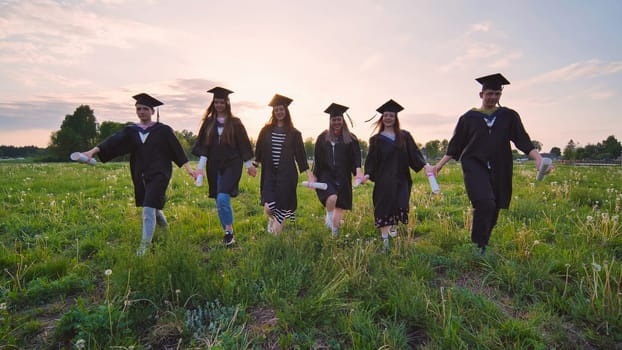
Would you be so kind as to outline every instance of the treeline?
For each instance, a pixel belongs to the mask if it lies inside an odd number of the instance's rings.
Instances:
[[[7,146],[0,146],[0,158],[34,158],[40,161],[67,161],[71,152],[87,150],[123,128],[132,122],[122,123],[107,121],[98,124],[93,110],[87,105],[81,105],[70,115],[66,115],[59,129],[52,134],[49,145],[46,149],[30,146],[23,147]],[[564,159],[569,161],[582,160],[611,161],[618,160],[622,153],[622,144],[612,135],[595,145],[589,144],[581,148],[571,139],[562,152],[559,147],[552,147],[547,155],[555,159]],[[430,160],[440,159],[445,154],[448,144],[448,139],[428,141],[424,144],[418,144],[425,156]],[[192,159],[197,159],[190,152],[197,138],[190,130],[174,131],[187,154]],[[304,144],[307,155],[311,159],[313,155],[314,145],[314,138],[306,138]],[[363,160],[367,153],[368,145],[364,139],[360,141]],[[536,140],[532,140],[538,151],[542,152],[542,143]],[[514,158],[521,158],[526,156],[514,150]]]
[[[34,146],[25,146],[21,147],[11,146],[0,146],[0,158],[31,158],[42,155],[46,152],[46,148],[41,148]]]
[[[617,140],[615,136],[611,135],[601,142],[597,143],[596,145],[588,144],[583,147],[578,147],[575,142],[571,139],[568,143],[564,150],[563,159],[570,161],[583,160],[610,161],[618,161],[622,153],[622,145],[619,140]]]

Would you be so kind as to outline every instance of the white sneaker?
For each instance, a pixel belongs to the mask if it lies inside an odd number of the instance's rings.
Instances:
[[[327,212],[326,216],[325,217],[325,225],[328,229],[332,230],[333,229],[332,220],[332,215],[331,215]]]
[[[397,236],[397,228],[395,226],[391,226],[389,230],[389,235],[394,238],[395,237]]]
[[[268,220],[267,227],[266,229],[268,233],[272,234],[274,232],[273,227],[273,218],[270,217]]]
[[[332,235],[333,237],[337,237],[339,233],[339,228],[333,228],[331,229]]]
[[[166,228],[168,227],[168,223],[166,218],[164,214],[161,210],[157,210],[156,213],[156,221],[157,225],[162,226],[160,227]]]
[[[148,243],[142,241],[136,253],[136,256],[140,257],[144,256],[146,252],[148,247]]]
[[[383,249],[386,251],[388,251],[390,247],[389,238],[387,237],[385,238],[383,238]]]

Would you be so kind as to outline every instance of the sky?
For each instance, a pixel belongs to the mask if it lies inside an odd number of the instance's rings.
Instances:
[[[276,92],[294,99],[290,109],[295,127],[307,138],[314,138],[328,127],[328,116],[322,112],[333,102],[347,106],[354,125],[351,130],[364,141],[372,135],[372,123],[365,123],[383,103],[392,98],[406,108],[398,114],[402,128],[410,131],[418,143],[451,138],[458,117],[469,109],[480,105],[478,77],[500,72],[512,83],[505,87],[500,104],[517,110],[531,138],[542,143],[544,152],[554,147],[564,148],[571,139],[580,146],[595,144],[612,135],[622,140],[622,41],[622,1],[524,0],[491,1],[469,0],[334,0],[174,1],[108,0],[60,1],[0,0],[0,145],[47,147],[51,133],[59,129],[63,119],[81,105],[90,105],[98,121],[138,121],[131,96],[145,91],[165,103],[160,109],[161,121],[178,130],[189,130],[197,134],[202,116],[212,97],[206,91],[217,85],[235,91],[230,97],[234,114],[241,118],[250,136],[256,138],[261,127],[268,121],[271,111],[267,104]]]

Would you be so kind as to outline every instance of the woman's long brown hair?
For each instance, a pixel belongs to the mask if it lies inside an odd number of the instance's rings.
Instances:
[[[396,137],[396,141],[397,145],[401,148],[404,147],[405,143],[403,139],[399,122],[399,119],[397,113],[395,113],[395,121],[394,126],[393,126]],[[382,121],[383,115],[381,115],[379,119],[374,124],[374,131],[376,131],[376,134],[380,134],[385,129],[384,125]]]
[[[228,98],[229,97],[225,98],[226,106],[224,113],[223,112],[225,118],[223,131],[220,137],[220,143],[224,144],[233,145],[235,141],[234,130],[232,123],[235,117],[231,111],[231,106]],[[207,145],[211,143],[211,137],[216,134],[216,123],[217,113],[214,106],[214,98],[206,110],[203,117],[203,123],[201,129],[205,127],[205,123],[211,116],[212,122],[208,127],[206,131],[204,143]]]
[[[343,121],[342,128],[342,132],[343,140],[344,144],[348,144],[353,141],[353,137],[347,126],[347,122],[343,116],[341,116],[341,117]],[[329,127],[328,131],[325,136],[326,143],[327,142],[335,141],[337,140],[337,136],[336,136],[334,131],[331,127],[330,124],[330,120],[329,122]]]
[[[287,129],[293,129],[294,127],[291,116],[290,112],[287,106],[284,106],[286,112],[286,116],[284,120],[286,130]],[[269,119],[268,123],[266,123],[267,126],[276,127],[278,122],[275,115],[274,107],[273,107],[270,119]]]

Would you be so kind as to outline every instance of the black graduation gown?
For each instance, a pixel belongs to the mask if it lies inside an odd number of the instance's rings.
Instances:
[[[352,208],[352,192],[351,177],[356,174],[356,168],[361,168],[361,157],[360,146],[358,140],[354,134],[352,134],[352,141],[346,145],[343,141],[343,136],[339,136],[334,146],[327,140],[328,130],[326,130],[318,136],[315,143],[313,172],[316,177],[318,182],[328,183],[328,190],[316,190],[317,196],[324,206],[329,195],[338,194],[336,207],[349,210]]]
[[[471,202],[486,199],[491,199],[496,201],[497,208],[508,208],[511,200],[512,188],[512,176],[513,160],[510,144],[511,140],[516,147],[526,154],[535,148],[523,126],[518,113],[509,108],[501,107],[492,114],[497,117],[490,129],[484,119],[485,114],[475,110],[470,110],[460,117],[448,147],[446,154],[461,162],[466,190]]]
[[[426,164],[424,157],[409,132],[402,130],[402,136],[405,142],[405,147],[399,148],[396,142],[380,134],[376,134],[370,138],[368,154],[365,161],[365,172],[374,183],[373,195],[374,213],[375,218],[382,218],[400,213],[400,209],[408,210],[412,181],[410,173],[410,167],[416,172],[421,170]]]
[[[255,159],[261,163],[261,176],[260,180],[261,196],[261,204],[272,202],[276,202],[276,208],[287,210],[296,210],[297,206],[297,200],[296,189],[298,181],[298,172],[303,172],[309,169],[307,158],[301,134],[298,130],[294,128],[285,130],[286,135],[282,150],[278,169],[274,167],[272,160],[272,126],[266,125],[261,130],[258,137],[256,146]]]
[[[207,133],[214,120],[213,116],[204,121],[200,129],[197,141],[193,148],[192,153],[197,156],[207,156],[206,173],[209,190],[209,197],[214,198],[220,193],[226,193],[235,198],[239,193],[239,183],[242,174],[243,162],[252,159],[253,155],[252,147],[246,131],[240,119],[235,117],[230,118],[228,122],[232,123],[234,134],[234,141],[232,145],[220,143],[217,133],[217,128],[212,128],[212,135],[210,144],[206,144],[207,140]],[[217,183],[218,174],[222,175],[220,184]]]
[[[172,174],[172,161],[179,167],[189,161],[181,145],[170,127],[159,122],[144,130],[135,125],[127,126],[98,145],[99,149],[98,157],[104,163],[118,156],[130,154],[130,168],[135,194],[135,202],[138,207],[144,206],[159,209],[163,209],[165,202],[165,193]],[[143,144],[139,135],[141,133],[150,133]]]

